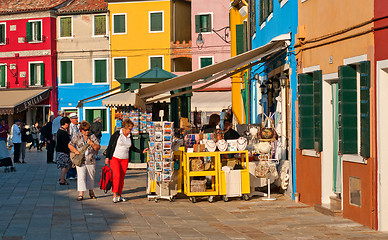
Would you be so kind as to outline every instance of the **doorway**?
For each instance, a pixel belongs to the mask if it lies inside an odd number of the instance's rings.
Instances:
[[[333,192],[338,196],[336,197],[341,198],[342,190],[342,163],[341,158],[338,153],[339,149],[339,112],[338,89],[338,82],[336,82],[331,84],[332,96],[332,119],[333,129],[332,128],[333,139]]]

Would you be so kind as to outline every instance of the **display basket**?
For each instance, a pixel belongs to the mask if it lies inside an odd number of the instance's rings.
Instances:
[[[191,192],[205,192],[206,190],[206,185],[207,181],[206,179],[204,180],[192,180],[190,183],[190,188]]]

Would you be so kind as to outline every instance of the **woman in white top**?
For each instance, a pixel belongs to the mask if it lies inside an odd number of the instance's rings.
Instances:
[[[105,164],[110,165],[113,173],[113,185],[112,189],[113,195],[113,202],[116,203],[120,201],[126,201],[126,199],[121,196],[124,183],[125,174],[127,169],[129,160],[131,156],[132,151],[140,153],[142,152],[145,153],[147,152],[148,148],[142,151],[134,146],[132,137],[131,132],[134,125],[129,119],[124,119],[122,124],[122,128],[111,136],[108,147],[106,151],[106,155]]]

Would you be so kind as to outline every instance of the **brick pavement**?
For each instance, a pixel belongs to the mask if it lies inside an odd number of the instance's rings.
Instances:
[[[141,170],[134,170],[128,171],[125,183],[123,196],[129,198],[129,202],[113,204],[111,194],[104,194],[98,187],[98,181],[103,161],[98,161],[97,173],[95,181],[97,200],[87,199],[81,202],[77,202],[76,181],[69,181],[70,186],[62,186],[58,184],[59,171],[54,164],[46,165],[45,152],[32,151],[27,153],[27,164],[17,164],[17,172],[11,173],[5,173],[0,169],[0,236],[4,239],[53,239],[57,240],[68,239],[223,239],[388,239],[388,234],[371,230],[361,225],[340,217],[331,217],[320,214],[310,207],[300,203],[294,203],[287,196],[275,195],[279,200],[272,202],[261,201],[259,197],[246,201],[235,199],[229,202],[217,201],[213,203],[209,203],[205,200],[193,204],[186,198],[179,198],[173,203],[162,200],[157,203],[147,200],[145,192],[145,172]]]

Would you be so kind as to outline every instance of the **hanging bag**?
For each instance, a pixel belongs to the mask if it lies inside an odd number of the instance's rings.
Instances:
[[[109,165],[105,165],[102,169],[100,182],[99,183],[100,189],[104,191],[104,193],[107,193],[111,188],[112,190],[113,182],[113,173]]]
[[[86,149],[90,146],[89,144],[85,144],[82,148],[79,154],[75,154],[74,152],[70,152],[70,158],[73,164],[74,165],[80,167],[82,165],[84,156],[86,151],[88,150]]]

